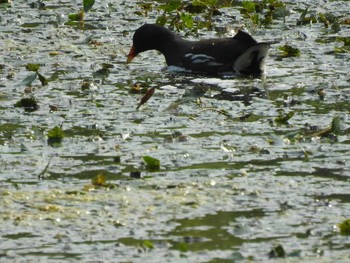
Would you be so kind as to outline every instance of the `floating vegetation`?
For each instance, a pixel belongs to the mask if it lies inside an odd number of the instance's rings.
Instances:
[[[27,70],[37,72],[39,70],[40,66],[39,64],[29,63],[25,66]]]
[[[283,114],[283,111],[280,111],[279,114],[279,116],[275,118],[275,122],[279,124],[288,124],[288,121],[294,116],[294,112],[292,111],[289,112],[285,114]]]
[[[331,123],[331,126],[311,134],[312,137],[316,137],[327,138],[336,139],[336,136],[340,134],[340,118],[341,117],[337,116],[335,117],[334,117]]]
[[[143,159],[146,164],[147,168],[148,169],[152,171],[155,171],[160,169],[160,161],[157,159],[150,156],[143,156]]]
[[[39,64],[29,63],[26,65],[26,69],[34,72],[36,72],[26,77],[21,83],[22,85],[29,86],[34,82],[37,77],[39,78],[39,82],[40,81],[42,86],[48,85],[48,81],[43,75],[39,73],[40,66]]]
[[[279,245],[271,249],[271,251],[269,253],[269,258],[282,258],[286,257],[286,253],[282,245]]]
[[[152,241],[148,240],[144,240],[142,243],[142,247],[143,247],[147,249],[153,249],[154,247],[154,245]]]
[[[88,184],[84,186],[83,190],[85,191],[89,191],[99,189],[113,189],[118,186],[116,184],[108,183],[106,177],[102,173],[98,173],[96,177],[91,180],[91,184]]]
[[[300,16],[296,23],[298,25],[306,25],[314,23],[323,23],[326,29],[330,27],[335,33],[341,30],[340,27],[340,23],[342,23],[339,18],[334,15],[331,13],[321,13],[314,11],[309,11],[309,6],[302,11]]]
[[[84,21],[85,15],[93,6],[95,4],[95,0],[83,0],[83,9],[81,10],[77,13],[73,13],[68,15],[68,20],[69,18],[70,22],[79,22],[80,27],[83,28],[85,27]],[[73,23],[68,23],[73,25],[75,24]]]
[[[135,82],[137,83],[134,83],[129,91],[129,93],[134,94],[146,94],[147,90],[148,91],[147,87],[143,87],[141,83]]]
[[[347,219],[342,222],[343,223],[338,224],[339,229],[341,234],[344,235],[350,235],[350,219]]]
[[[32,112],[40,108],[39,107],[37,100],[33,97],[29,97],[31,98],[23,98],[17,102],[14,106],[24,108],[24,110],[28,112]]]
[[[241,13],[247,18],[256,26],[260,27],[263,26],[267,26],[272,23],[274,18],[286,18],[284,17],[290,14],[284,2],[277,0],[269,0],[267,1],[243,1],[242,6]]]
[[[59,126],[55,126],[55,127],[49,130],[47,135],[48,137],[48,144],[52,146],[56,146],[60,145],[61,142],[64,137],[64,133],[63,129]]]
[[[287,45],[281,46],[280,45],[279,50],[283,52],[282,53],[280,56],[281,58],[294,57],[299,57],[300,55],[300,50],[297,48],[295,48],[291,46],[286,44]]]
[[[201,0],[203,1],[194,0],[190,2],[177,0],[173,0],[165,3],[165,4],[158,6],[159,10],[163,11],[162,15],[158,16],[156,22],[161,25],[169,24],[170,28],[174,28],[178,30],[190,29],[191,30],[197,30],[203,28],[212,28],[212,16],[218,13],[218,0]],[[200,13],[203,19],[196,19],[195,16]]]
[[[341,117],[337,116],[333,118],[330,126],[323,129],[321,129],[317,126],[314,126],[307,124],[306,127],[297,131],[292,132],[286,135],[286,138],[293,141],[303,141],[307,140],[308,141],[312,139],[313,138],[322,138],[328,140],[329,140],[329,142],[333,143],[337,141],[337,137],[340,133],[341,131],[341,127],[340,118]]]
[[[335,53],[350,53],[350,38],[348,37],[337,37],[336,39],[337,41],[342,43],[344,45],[340,47],[335,47]]]
[[[194,0],[190,1],[172,0],[159,5],[146,4],[140,3],[141,11],[136,14],[146,16],[152,10],[157,10],[162,13],[157,18],[156,22],[161,25],[168,25],[171,29],[197,31],[204,28],[208,29],[213,28],[213,17],[221,15],[220,8],[231,7],[236,7],[237,3],[230,1],[206,0]],[[285,3],[279,0],[269,0],[267,1],[242,1],[242,7],[240,10],[244,17],[250,21],[256,26],[267,26],[272,23],[273,19],[280,18],[285,18],[289,13]]]

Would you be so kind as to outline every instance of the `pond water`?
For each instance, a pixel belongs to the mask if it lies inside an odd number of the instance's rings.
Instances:
[[[67,14],[79,12],[81,1],[44,1],[45,8],[21,0],[8,4],[0,4],[0,213],[0,262],[248,262],[269,260],[295,262],[349,262],[350,236],[341,234],[337,225],[350,217],[350,139],[349,135],[350,87],[350,52],[334,52],[343,46],[340,37],[349,38],[350,26],[342,22],[338,30],[319,22],[297,25],[297,21],[308,6],[311,14],[329,14],[341,20],[349,19],[350,1],[285,1],[289,14],[266,27],[254,28],[240,12],[241,3],[220,9],[222,15],[214,17],[215,30],[201,30],[196,38],[218,37],[226,26],[237,27],[245,24],[258,41],[279,40],[271,48],[266,75],[259,78],[244,78],[236,76],[213,77],[178,73],[165,68],[164,58],[152,50],[137,56],[131,64],[126,64],[126,56],[130,48],[134,30],[146,22],[154,23],[160,13],[155,7],[145,15],[140,15],[140,1],[98,1],[85,16],[85,30],[67,23]],[[136,110],[142,94],[130,91],[136,83],[143,89],[155,87],[156,91],[149,101]],[[43,86],[37,77],[29,86],[28,80],[34,73],[25,68],[30,63],[40,64],[39,73],[49,81]],[[298,48],[302,54],[298,57],[281,58],[279,47],[286,44]],[[57,144],[48,142],[48,132],[56,126],[63,128],[64,138]],[[13,106],[23,98],[35,98],[39,107],[32,111]],[[160,169],[149,169],[142,159],[146,155],[160,160]],[[340,121],[340,132],[325,131],[338,116]],[[291,112],[295,113],[288,121],[276,122],[279,116],[285,116]]]

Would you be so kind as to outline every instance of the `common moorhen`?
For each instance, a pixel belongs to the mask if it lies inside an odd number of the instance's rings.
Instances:
[[[184,40],[179,36],[162,26],[155,24],[145,24],[136,30],[133,37],[133,44],[127,58],[128,63],[132,61],[135,56],[142,52],[149,50],[157,50],[163,54],[166,60],[167,66],[175,66],[196,72],[200,72],[216,74],[218,73],[231,72],[248,75],[259,75],[264,72],[265,64],[265,60],[270,46],[268,42],[259,43],[252,38],[249,34],[241,30],[233,37],[229,38],[210,39],[197,41]]]

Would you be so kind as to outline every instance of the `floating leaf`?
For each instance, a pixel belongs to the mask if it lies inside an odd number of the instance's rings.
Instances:
[[[218,0],[193,0],[192,5],[195,6],[215,6],[217,4]]]
[[[313,137],[320,137],[324,138],[327,137],[331,137],[335,135],[339,135],[340,131],[340,118],[341,117],[337,116],[333,118],[331,125],[331,127],[328,127],[317,132],[312,134]]]
[[[158,170],[160,167],[160,161],[157,159],[150,156],[143,156],[143,160],[144,160],[148,168],[148,169],[153,170]]]
[[[296,57],[300,56],[300,50],[297,48],[293,48],[293,47],[289,45],[286,45],[279,47],[279,51],[280,49],[283,53],[282,52],[282,57]]]
[[[336,40],[340,42],[343,42],[343,46],[341,47],[335,47],[335,53],[349,53],[350,51],[350,38],[346,37],[337,37]]]
[[[189,249],[189,247],[187,243],[181,242],[179,243],[177,243],[173,245],[173,249],[175,249],[181,252],[187,252]]]
[[[106,179],[104,175],[102,174],[98,174],[95,179],[94,177],[92,180],[92,184],[96,186],[105,186],[106,184]]]
[[[297,21],[297,25],[301,25],[305,23],[305,19],[308,12],[309,7],[306,7],[301,14],[298,20]]]
[[[142,246],[149,249],[153,249],[154,247],[154,245],[152,241],[148,240],[144,240],[142,243]]]
[[[269,257],[272,258],[281,258],[286,257],[286,254],[284,249],[282,245],[279,245],[273,248],[272,249],[269,253]]]
[[[167,17],[164,15],[160,15],[162,16],[157,17],[156,24],[158,24],[164,26],[165,25],[167,21]]]
[[[86,14],[90,9],[91,9],[95,2],[95,0],[83,0],[83,9]]]
[[[55,127],[48,131],[48,144],[52,146],[56,144],[62,143],[61,142],[64,137],[64,133],[62,128],[58,126],[55,126]]]
[[[340,133],[340,118],[341,117],[337,116],[333,118],[331,125],[331,132],[335,134],[335,135],[339,135]]]
[[[32,74],[26,77],[21,83],[21,84],[26,86],[30,86],[32,83],[37,77],[37,73],[33,73],[35,74]]]
[[[142,87],[140,83],[134,83],[130,90],[129,89],[129,93],[134,94],[146,94],[148,90],[146,87]]]
[[[14,105],[16,107],[22,107],[27,111],[29,112],[37,110],[39,107],[39,106],[35,98],[33,97],[29,98],[23,98]]]
[[[193,26],[194,22],[192,16],[192,15],[185,13],[181,13],[180,17],[182,21],[186,28],[187,28],[191,29]]]
[[[255,3],[251,1],[243,1],[242,4],[243,9],[248,13],[254,13],[255,11]]]
[[[39,70],[40,66],[39,64],[32,63],[28,63],[26,66],[26,68],[27,70],[37,72]]]
[[[40,81],[43,87],[44,86],[48,84],[48,80],[42,75],[39,73],[37,73]]]
[[[339,230],[340,228],[340,233],[343,235],[350,235],[350,219],[346,219],[348,220],[344,220],[342,223],[338,224]]]
[[[88,80],[84,80],[81,85],[81,89],[82,91],[89,90],[92,86],[92,82]]]
[[[49,52],[49,55],[52,56],[57,56],[63,54],[61,52],[57,51],[53,51]]]
[[[290,119],[294,116],[294,112],[292,111],[284,115],[282,114],[279,116],[275,118],[275,122],[281,124],[287,124],[289,119]]]
[[[101,173],[99,173],[96,177],[91,180],[91,184],[88,184],[84,186],[83,190],[85,191],[89,191],[103,188],[112,189],[116,188],[117,186],[116,184],[108,183],[107,182],[105,175],[104,175]]]
[[[165,12],[169,13],[176,10],[180,8],[182,4],[180,0],[172,0],[168,2],[167,3],[165,6],[161,7]]]
[[[146,93],[142,98],[136,109],[139,109],[140,106],[147,102],[154,93],[155,91],[155,87],[154,87],[150,89],[146,92]]]
[[[84,12],[81,12],[77,13],[69,14],[68,17],[70,21],[83,21],[84,17]]]

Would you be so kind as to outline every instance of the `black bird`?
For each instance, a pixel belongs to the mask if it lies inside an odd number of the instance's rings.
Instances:
[[[133,44],[127,58],[128,63],[132,61],[139,53],[149,50],[157,50],[163,54],[168,66],[175,66],[196,72],[200,72],[212,74],[231,72],[247,75],[260,75],[264,70],[266,57],[271,44],[267,42],[257,43],[249,34],[241,30],[233,37],[229,38],[210,39],[195,41],[186,40],[164,27],[156,24],[145,24],[136,30],[133,37]]]

